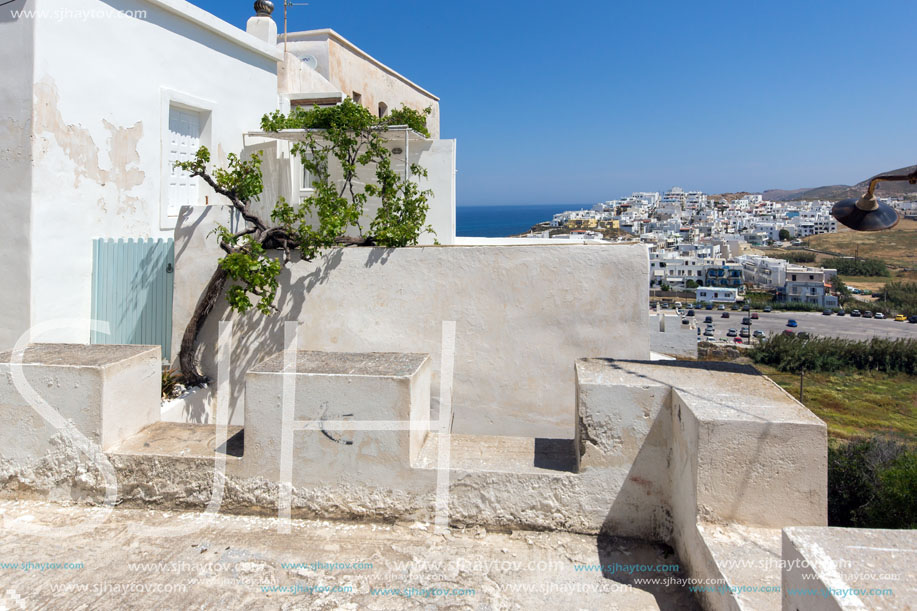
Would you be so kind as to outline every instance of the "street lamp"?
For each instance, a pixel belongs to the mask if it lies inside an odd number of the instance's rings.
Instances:
[[[917,184],[917,169],[912,173],[905,175],[894,175],[878,176],[870,180],[869,186],[865,195],[861,199],[852,198],[840,201],[832,208],[832,214],[837,221],[850,228],[857,231],[879,231],[889,229],[895,226],[899,220],[897,212],[890,206],[878,202],[874,192],[879,182],[892,181],[907,181],[911,184]]]

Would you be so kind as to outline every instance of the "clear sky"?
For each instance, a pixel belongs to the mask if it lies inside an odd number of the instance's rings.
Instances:
[[[458,139],[458,204],[594,203],[640,190],[662,190],[674,185],[711,192],[853,184],[878,172],[917,163],[915,44],[917,5],[914,1],[806,0],[753,2],[572,0],[564,2],[405,0],[311,0],[308,6],[290,8],[290,31],[329,27],[441,98],[442,137]],[[193,0],[198,5],[241,28],[253,13],[251,1]],[[282,8],[279,0],[274,15],[282,30]]]

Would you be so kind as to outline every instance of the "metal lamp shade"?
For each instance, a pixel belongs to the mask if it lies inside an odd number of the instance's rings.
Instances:
[[[859,199],[851,198],[839,202],[832,208],[832,214],[838,222],[856,231],[878,231],[890,229],[899,223],[899,217],[896,211],[886,204],[878,203],[878,207],[869,211],[857,206]]]

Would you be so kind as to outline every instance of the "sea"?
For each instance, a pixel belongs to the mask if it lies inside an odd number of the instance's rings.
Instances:
[[[554,214],[570,210],[591,209],[592,204],[541,204],[537,205],[494,205],[456,206],[456,235],[462,237],[504,237],[524,233],[538,223],[552,220]]]

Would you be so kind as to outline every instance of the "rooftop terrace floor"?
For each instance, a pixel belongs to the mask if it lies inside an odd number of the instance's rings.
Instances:
[[[53,530],[105,516],[105,509],[18,501],[0,501],[0,558],[5,563],[73,563],[83,568],[0,568],[0,608],[115,609],[285,608],[290,609],[407,609],[441,607],[456,609],[658,609],[675,610],[699,608],[683,585],[633,585],[635,579],[685,575],[661,572],[627,572],[632,565],[678,564],[677,558],[665,547],[627,539],[601,538],[565,533],[491,533],[480,529],[434,534],[431,526],[416,524],[389,525],[306,521],[286,522],[271,518],[117,509],[92,533],[71,535]],[[622,565],[618,571],[576,570],[576,565],[616,564]],[[44,535],[18,532],[22,526],[49,526]],[[351,591],[318,591],[337,586]]]

